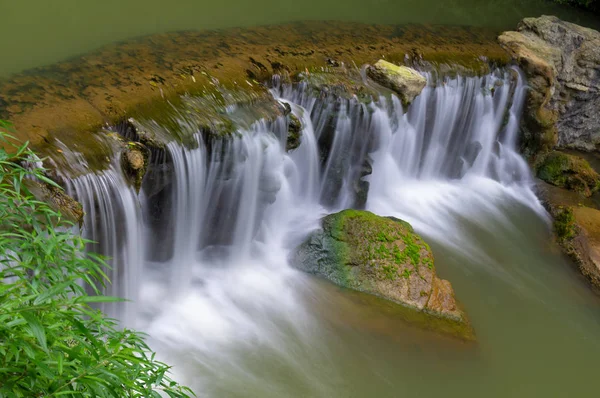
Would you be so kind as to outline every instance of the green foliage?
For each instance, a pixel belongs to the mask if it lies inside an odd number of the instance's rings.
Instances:
[[[180,386],[168,377],[169,367],[155,359],[155,355],[144,342],[142,334],[128,329],[121,330],[115,321],[106,317],[102,312],[91,307],[91,303],[118,301],[118,298],[100,296],[100,289],[107,280],[103,270],[107,266],[101,257],[84,253],[85,240],[70,232],[71,225],[45,203],[36,200],[27,189],[24,183],[28,178],[35,178],[56,185],[44,176],[44,170],[36,168],[31,170],[23,166],[23,162],[36,156],[25,145],[12,149],[10,154],[4,149],[12,146],[8,140],[10,136],[0,131],[0,376],[0,397],[162,397],[188,397],[193,394],[189,389]],[[96,295],[88,296],[86,289],[93,291]],[[0,127],[7,128],[6,124],[0,122]]]

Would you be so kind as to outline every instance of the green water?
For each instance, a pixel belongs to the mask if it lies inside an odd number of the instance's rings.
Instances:
[[[567,261],[555,252],[550,243],[548,225],[535,213],[519,204],[507,202],[500,208],[502,216],[487,215],[475,221],[464,220],[455,226],[465,237],[464,242],[487,256],[485,261],[457,253],[430,239],[435,256],[438,273],[451,281],[477,332],[477,342],[472,344],[457,342],[410,327],[358,295],[316,278],[300,274],[296,275],[293,289],[301,293],[303,306],[310,309],[312,316],[306,317],[299,310],[281,314],[265,326],[272,333],[268,339],[250,339],[236,345],[212,346],[213,352],[209,358],[189,347],[195,345],[193,338],[186,347],[155,345],[161,352],[170,351],[169,362],[176,365],[178,376],[201,395],[220,397],[490,397],[597,397],[600,357],[600,299]],[[263,317],[267,312],[257,311],[255,317]],[[183,327],[182,334],[194,331]]]
[[[568,20],[590,26],[600,26],[599,18],[543,0],[306,0],[231,0],[227,1],[189,0],[105,0],[101,1],[75,0],[0,0],[0,47],[2,51],[2,61],[0,65],[0,76],[47,64],[90,51],[105,44],[137,36],[168,31],[196,29],[208,29],[281,23],[300,20],[348,20],[369,23],[418,23],[451,24],[485,26],[499,30],[513,29],[522,17],[553,14]]]

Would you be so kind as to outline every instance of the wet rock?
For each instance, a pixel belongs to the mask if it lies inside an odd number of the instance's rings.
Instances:
[[[404,105],[410,104],[416,96],[420,94],[426,84],[426,79],[414,69],[403,66],[399,66],[380,59],[377,63],[367,68],[367,75],[381,85],[390,89],[398,94]]]
[[[595,202],[589,199],[582,198],[580,194],[539,182],[538,187],[538,194],[543,204],[553,218],[553,229],[555,240],[561,248],[574,262],[580,271],[589,281],[598,293],[600,293],[600,211],[595,206]]]
[[[288,121],[288,133],[286,145],[286,151],[290,151],[297,148],[301,144],[302,128],[302,124],[298,118],[294,114],[290,113],[287,115]]]
[[[590,151],[600,147],[600,56],[600,32],[562,21],[552,16],[543,16],[539,18],[526,18],[520,23],[516,32],[505,32],[499,38],[500,44],[506,49],[525,72],[531,89],[528,94],[523,123],[523,143],[525,154],[532,156],[551,149],[555,146],[562,148],[573,148]]]
[[[366,211],[347,210],[325,217],[322,221],[322,229],[311,234],[307,240],[297,248],[292,263],[299,269],[328,279],[337,285],[381,297],[404,307],[409,314],[406,318],[422,326],[469,340],[474,339],[474,334],[465,314],[458,306],[450,282],[439,279],[436,275],[431,251],[428,245],[416,234],[408,223],[397,219],[381,217]]]
[[[146,173],[149,161],[150,153],[149,149],[144,145],[138,142],[128,142],[125,149],[121,152],[121,166],[124,174],[129,183],[133,185],[137,192],[139,192],[144,177]]]
[[[77,225],[81,226],[83,222],[84,212],[81,204],[66,193],[63,189],[44,182],[29,179],[23,181],[29,191],[40,201],[47,203],[52,209],[60,213],[64,218]]]
[[[349,100],[355,98],[364,103],[370,103],[381,94],[377,91],[365,84],[359,71],[352,69],[348,69],[341,67],[330,67],[315,71],[302,73],[297,76],[297,80],[305,83],[314,96],[318,97],[325,96]]]
[[[556,151],[552,151],[541,158],[536,168],[538,177],[543,180],[553,185],[582,193],[587,198],[600,188],[600,176],[590,165],[586,160],[577,156]]]

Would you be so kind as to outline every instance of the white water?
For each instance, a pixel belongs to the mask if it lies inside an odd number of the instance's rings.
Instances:
[[[377,104],[366,105],[353,101],[315,100],[302,88],[276,87],[273,94],[288,102],[304,126],[302,145],[291,153],[284,152],[285,129],[282,123],[257,123],[234,139],[213,143],[210,154],[199,133],[195,150],[169,143],[167,160],[158,160],[137,198],[115,168],[100,175],[87,175],[72,181],[71,190],[84,204],[87,215],[83,234],[102,243],[93,248],[113,258],[112,285],[109,292],[135,300],[118,314],[126,322],[149,332],[153,345],[175,368],[176,376],[203,394],[222,396],[244,396],[244,391],[252,391],[251,396],[338,396],[341,376],[329,345],[325,342],[321,311],[307,304],[323,291],[310,279],[289,267],[287,258],[292,248],[316,227],[321,216],[360,203],[356,194],[364,165],[371,159],[372,174],[363,178],[371,183],[366,208],[378,214],[396,216],[411,222],[419,233],[482,266],[490,263],[486,250],[469,241],[459,225],[466,220],[490,231],[499,225],[489,223],[490,217],[507,227],[512,225],[503,210],[504,203],[519,203],[545,216],[531,188],[532,181],[526,164],[514,149],[525,87],[521,78],[511,84],[511,73],[499,72],[485,77],[448,79],[436,87],[427,87],[405,114],[397,98],[380,98]],[[510,281],[510,275],[499,268],[489,271]],[[332,148],[325,156],[319,148],[326,143]]]

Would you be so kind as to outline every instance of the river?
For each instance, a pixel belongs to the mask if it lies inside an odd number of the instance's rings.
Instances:
[[[139,196],[123,181],[116,166],[100,175],[80,176],[68,188],[86,207],[85,235],[102,243],[95,248],[114,258],[112,294],[124,295],[134,301],[116,309],[123,322],[149,332],[151,345],[174,369],[175,378],[191,387],[201,396],[228,397],[398,397],[409,396],[486,397],[589,396],[597,391],[596,375],[600,356],[600,300],[551,242],[549,218],[534,195],[531,172],[516,150],[519,117],[525,94],[525,82],[517,74],[501,69],[485,77],[458,77],[430,84],[404,114],[398,100],[382,97],[374,105],[345,100],[337,105],[296,87],[273,85],[273,95],[288,103],[304,125],[301,147],[289,153],[285,152],[285,130],[278,124],[261,122],[239,129],[240,135],[209,150],[198,134],[198,147],[185,148],[174,142],[167,145],[168,156],[157,163],[155,173],[168,169],[172,179],[158,194],[156,185],[145,183]],[[321,216],[355,204],[353,185],[357,171],[368,157],[372,163],[367,209],[379,214],[406,219],[432,246],[439,275],[450,280],[476,331],[477,343],[467,343],[418,329],[397,318],[387,306],[291,268],[288,259],[294,247],[317,225]],[[323,134],[334,134],[326,162],[321,162],[318,147]],[[182,112],[178,129],[190,129]],[[497,87],[492,96],[487,87]]]

